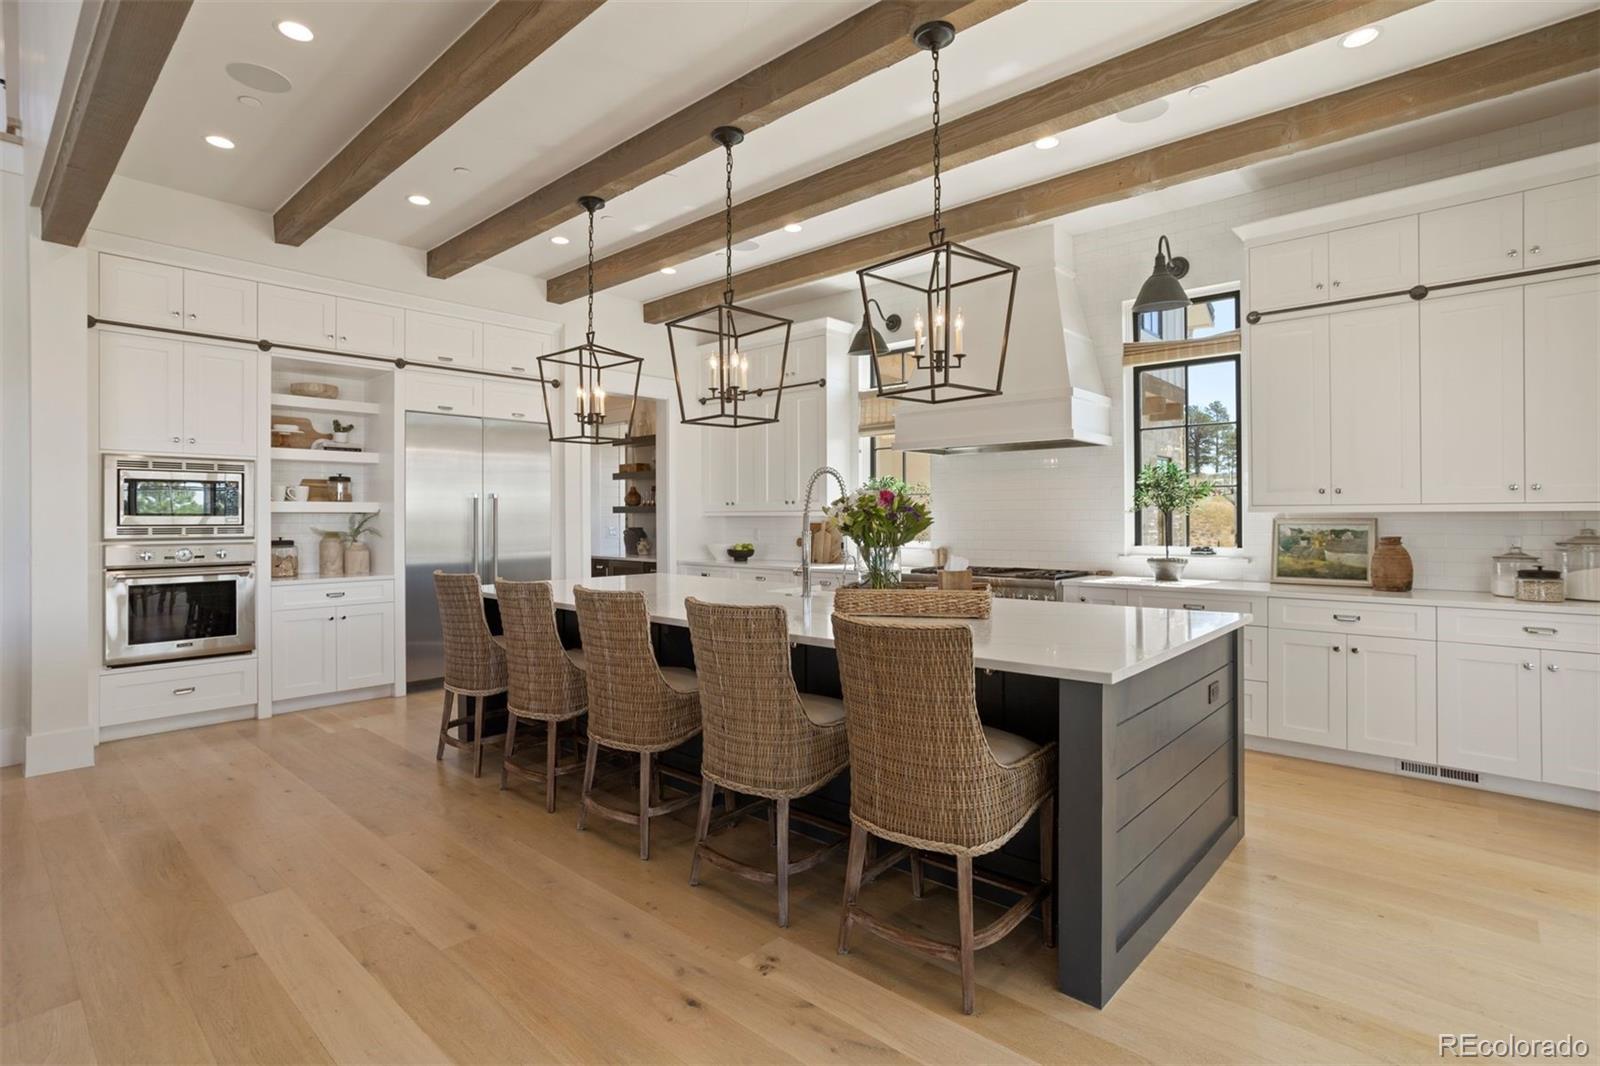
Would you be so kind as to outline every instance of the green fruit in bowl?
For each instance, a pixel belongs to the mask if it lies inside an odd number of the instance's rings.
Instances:
[[[742,542],[727,547],[727,554],[737,562],[745,562],[754,555],[755,549],[753,544],[746,542]]]

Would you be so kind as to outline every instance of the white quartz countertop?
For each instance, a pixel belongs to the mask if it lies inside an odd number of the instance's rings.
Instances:
[[[1385,592],[1366,588],[1229,580],[1187,579],[1175,582],[1156,582],[1153,578],[1132,576],[1099,576],[1071,580],[1071,586],[1093,586],[1148,591],[1237,593],[1258,596],[1361,602],[1390,602],[1434,607],[1548,612],[1600,616],[1600,603],[1570,600],[1559,603],[1537,603],[1496,596],[1486,592],[1417,589],[1407,593]]]
[[[999,599],[994,601],[990,620],[948,620],[972,629],[976,667],[1108,685],[1118,683],[1250,623],[1249,614]],[[690,595],[709,602],[781,605],[788,614],[790,639],[798,643],[831,647],[835,643],[831,627],[832,593],[817,592],[807,601],[795,590],[755,589],[751,583],[730,579],[659,573],[552,582],[554,602],[559,608],[575,608],[572,590],[578,584],[597,589],[638,591],[644,594],[651,620],[663,624],[687,626],[685,599]],[[485,596],[494,596],[493,586],[483,586]]]

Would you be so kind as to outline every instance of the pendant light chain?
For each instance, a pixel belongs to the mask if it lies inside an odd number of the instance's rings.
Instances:
[[[732,305],[734,292],[733,285],[733,266],[732,257],[734,238],[733,215],[733,145],[731,141],[725,144],[725,281],[724,302]]]
[[[594,322],[594,245],[595,211],[592,207],[588,212],[587,284],[587,338],[589,343],[593,344],[595,335]]]
[[[944,236],[944,229],[942,225],[942,168],[939,48],[931,48],[932,57],[932,133],[933,155],[933,230],[929,237],[932,244],[942,243]]]

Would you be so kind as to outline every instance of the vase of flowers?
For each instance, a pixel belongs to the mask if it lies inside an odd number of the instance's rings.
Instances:
[[[861,489],[835,500],[825,514],[856,546],[865,571],[864,586],[872,588],[893,588],[900,584],[899,556],[902,547],[928,530],[933,521],[924,490],[910,486],[898,478],[882,477],[869,480]]]
[[[1186,513],[1197,503],[1209,497],[1213,491],[1213,483],[1206,480],[1196,480],[1181,466],[1169,460],[1161,460],[1144,465],[1137,476],[1132,502],[1136,513],[1152,506],[1161,514],[1164,554],[1159,557],[1150,557],[1148,561],[1158,582],[1178,581],[1188,560],[1185,556],[1173,557],[1170,550],[1173,537],[1172,526],[1173,514],[1181,512]]]

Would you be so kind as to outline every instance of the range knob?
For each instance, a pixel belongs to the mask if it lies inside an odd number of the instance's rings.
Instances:
[[[194,556],[192,550],[187,548],[180,548],[175,551],[174,558],[180,562],[187,562],[192,560]]]
[[[146,550],[138,553],[137,558],[143,562],[149,562],[153,560],[154,556],[153,552]]]

